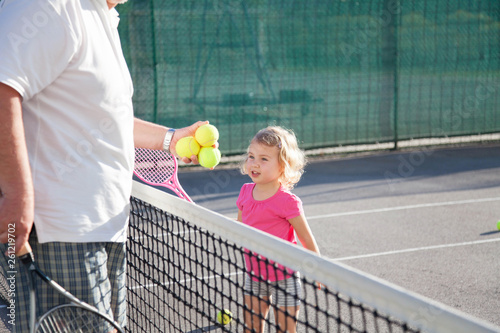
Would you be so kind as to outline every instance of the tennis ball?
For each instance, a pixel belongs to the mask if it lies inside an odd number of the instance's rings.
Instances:
[[[208,124],[201,126],[196,130],[195,134],[195,138],[201,146],[205,147],[209,147],[214,145],[215,143],[219,138],[219,133],[216,127],[212,125]]]
[[[229,310],[225,309],[223,310],[218,312],[217,316],[217,320],[220,324],[225,325],[229,324],[232,320],[232,314]]]
[[[192,155],[198,155],[198,154],[200,150],[200,146],[196,140],[192,136],[188,136],[188,137],[181,138],[177,143],[175,148],[177,153],[180,157],[184,157],[191,158]]]
[[[497,223],[497,229],[500,230],[500,219]]]
[[[213,168],[219,164],[221,158],[221,154],[219,150],[219,149],[211,147],[202,147],[198,155],[198,158],[200,165],[206,168]]]

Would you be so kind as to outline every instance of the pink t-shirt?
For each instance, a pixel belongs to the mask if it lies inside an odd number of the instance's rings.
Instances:
[[[276,194],[266,200],[258,201],[253,198],[254,183],[248,183],[243,185],[237,201],[237,206],[242,213],[242,222],[248,225],[268,233],[297,245],[297,243],[293,227],[287,220],[298,216],[303,213],[302,201],[295,195],[281,187]],[[275,270],[273,266],[274,262],[270,260],[270,264],[266,264],[265,258],[253,252],[253,255],[245,254],[247,270],[254,273],[253,279],[258,281],[258,276],[265,280],[275,281],[284,279],[293,274],[293,270],[287,269],[287,275],[284,274],[284,266],[278,265],[279,269]]]

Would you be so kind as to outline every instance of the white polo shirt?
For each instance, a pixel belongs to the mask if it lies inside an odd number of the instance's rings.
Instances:
[[[132,82],[122,52],[117,30],[118,20],[117,11],[108,9],[106,0],[4,0],[0,13],[0,81],[14,88],[23,98],[23,117],[35,191],[35,223],[39,241],[43,243],[55,241],[74,242],[125,241],[129,209],[129,201],[133,163],[133,135]]]

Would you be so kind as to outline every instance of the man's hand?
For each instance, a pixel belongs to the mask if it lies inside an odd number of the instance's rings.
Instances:
[[[190,126],[179,129],[176,130],[172,138],[170,150],[174,155],[178,156],[175,150],[175,147],[177,143],[181,138],[189,136],[195,136],[195,133],[198,128],[209,123],[208,121],[198,121]],[[192,155],[190,159],[183,156],[182,161],[185,163],[200,164],[196,155]],[[215,146],[214,147],[218,146],[218,142]]]
[[[134,142],[136,147],[159,150],[164,148],[162,146],[164,138],[168,128],[164,126],[145,121],[136,118],[134,124]],[[170,145],[170,151],[173,155],[178,156],[175,150],[175,147],[177,143],[181,138],[189,136],[194,136],[197,129],[202,126],[209,123],[208,121],[199,121],[191,125],[183,128],[181,128],[176,130],[172,138]],[[198,159],[196,155],[194,155],[189,158],[183,157],[181,161],[188,163],[199,164]],[[218,148],[218,142],[213,147]]]
[[[15,245],[15,252],[17,253],[27,241],[33,225],[34,205],[34,198],[33,193],[20,193],[16,194],[7,192],[0,197],[0,243],[9,243],[9,245]]]

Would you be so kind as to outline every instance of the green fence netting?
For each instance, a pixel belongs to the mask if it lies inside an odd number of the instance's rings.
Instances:
[[[132,0],[118,8],[121,15],[120,31],[125,54],[135,85],[134,105],[137,117],[174,127],[186,126],[196,120],[209,119],[221,132],[220,144],[223,154],[243,153],[256,131],[270,124],[277,124],[295,130],[304,149],[352,144],[387,142],[416,138],[451,136],[500,132],[500,2],[496,0],[430,0],[408,1],[382,0],[246,0]]]

